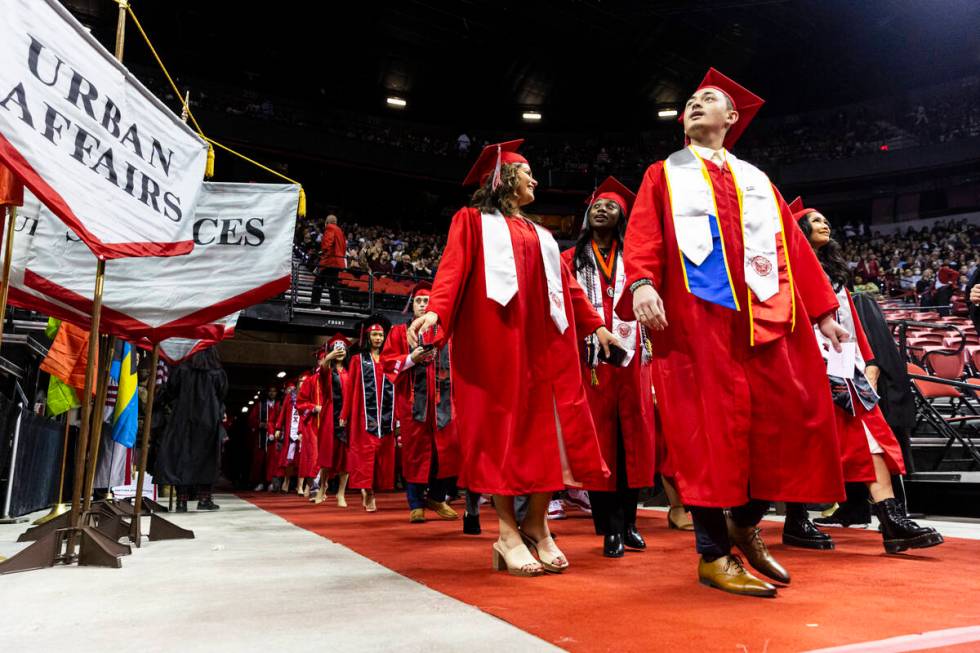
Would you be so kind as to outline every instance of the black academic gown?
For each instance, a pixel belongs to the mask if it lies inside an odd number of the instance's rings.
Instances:
[[[211,485],[217,480],[222,428],[223,401],[227,391],[227,376],[223,369],[200,369],[184,364],[174,368],[164,389],[162,400],[167,416],[162,432],[156,443],[152,473],[155,484],[188,485]]]
[[[863,293],[858,293],[851,296],[874,356],[874,362],[881,370],[877,390],[880,397],[879,405],[886,420],[898,439],[907,465],[911,462],[909,440],[915,421],[916,409],[906,365],[887,323],[886,319],[878,304],[869,296]]]

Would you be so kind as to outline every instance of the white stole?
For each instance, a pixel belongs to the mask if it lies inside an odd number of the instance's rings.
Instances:
[[[620,345],[626,352],[626,357],[622,365],[624,367],[628,366],[632,360],[636,350],[638,330],[636,321],[622,321],[614,309],[613,314],[613,327],[612,332],[619,339]],[[590,281],[591,276],[592,291],[590,298],[597,313],[604,318],[603,294],[600,276],[600,268],[594,252],[590,250],[595,268],[595,275],[586,275],[582,269],[577,272],[577,279],[584,288]],[[624,291],[626,278],[622,254],[620,251],[616,257],[616,266],[613,282],[614,291],[613,306],[617,305]]]
[[[492,214],[482,213],[482,235],[487,297],[505,307],[518,291],[518,283],[516,265],[510,233],[506,220],[498,211]],[[550,316],[561,334],[569,327],[565,311],[561,270],[561,260],[559,248],[551,233],[538,225],[534,224],[537,234],[547,282]]]
[[[760,301],[764,302],[779,292],[779,282],[777,251],[777,238],[781,231],[781,220],[779,207],[771,182],[762,171],[726,152],[726,159],[739,194],[744,251],[743,265],[746,283]],[[704,163],[690,147],[671,154],[665,162],[675,232],[679,249],[695,266],[700,266],[713,250],[709,214],[718,219],[718,211],[713,189]]]

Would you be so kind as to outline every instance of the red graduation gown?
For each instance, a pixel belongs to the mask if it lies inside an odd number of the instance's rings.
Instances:
[[[565,487],[561,449],[563,444],[568,469],[576,482],[588,487],[603,485],[609,472],[604,464],[583,386],[577,349],[578,333],[591,333],[603,323],[568,270],[561,265],[565,311],[570,326],[561,335],[550,316],[545,272],[536,229],[523,218],[506,218],[513,248],[519,290],[505,307],[487,298],[480,211],[466,207],[455,214],[430,298],[428,309],[438,315],[443,338],[451,338],[454,402],[457,409],[456,425],[463,459],[458,484],[475,492],[508,495],[558,491]]]
[[[304,434],[301,461],[302,471],[316,470],[311,474],[302,474],[306,476],[314,476],[321,468],[333,473],[343,470],[333,470],[335,446],[344,444],[334,438],[332,383],[330,381],[332,370],[317,370],[304,380],[297,394],[297,408],[301,413],[301,428]],[[321,406],[321,412],[315,412],[316,406]]]
[[[830,502],[844,497],[834,412],[823,360],[807,317],[814,322],[839,306],[822,268],[776,190],[796,293],[796,325],[786,335],[763,345],[751,346],[749,310],[743,300],[740,312],[697,298],[686,289],[663,166],[659,161],[646,171],[627,228],[624,248],[627,283],[649,277],[662,297],[669,327],[653,335],[654,381],[663,429],[677,486],[685,503],[696,506],[725,507],[740,505],[752,498],[798,502]],[[719,222],[734,291],[740,299],[748,296],[742,263],[744,255],[737,190],[727,164],[722,169],[706,161],[716,198]],[[624,319],[633,319],[631,293],[626,293],[616,308]],[[783,283],[779,292],[789,292]]]
[[[278,464],[277,475],[283,476],[291,466],[295,467],[294,473],[299,473],[300,453],[299,449],[302,445],[302,428],[299,429],[300,440],[298,440],[294,458],[291,462],[288,457],[291,443],[290,435],[291,424],[295,407],[291,393],[287,391],[280,402],[275,429],[279,431],[281,438],[280,443],[281,447],[278,452]]]
[[[643,364],[639,328],[633,336],[636,340],[635,354],[627,367],[612,366],[601,361],[595,369],[598,384],[593,385],[591,377],[592,371],[583,361],[582,372],[586,394],[597,433],[603,458],[610,467],[611,475],[604,483],[588,489],[616,491],[617,476],[618,430],[622,430],[628,486],[634,488],[653,486],[656,460],[654,410],[652,383],[652,364]],[[603,274],[597,270],[603,303],[603,318],[607,329],[613,331],[613,298],[606,293],[609,286]],[[574,247],[562,253],[562,257],[569,270],[574,271]]]
[[[390,490],[394,488],[395,468],[395,433],[391,432],[380,438],[366,430],[361,368],[361,353],[352,357],[344,390],[343,405],[341,416],[348,428],[349,438],[348,463],[349,471],[349,484],[352,489]],[[378,390],[378,401],[381,401],[381,389],[384,372],[382,362],[373,362],[375,377],[375,386]]]
[[[283,400],[280,398],[275,401],[269,409],[268,420],[266,425],[269,440],[265,456],[265,482],[270,484],[276,476],[281,475],[280,470],[280,451],[281,443],[274,439],[275,433],[278,427],[279,417]]]
[[[275,445],[270,436],[270,422],[274,417],[275,400],[270,404],[268,399],[264,397],[253,405],[247,416],[248,430],[248,445],[250,454],[249,483],[266,483],[267,457],[275,455]],[[261,414],[265,410],[265,415]]]
[[[858,400],[853,402],[857,414],[853,415],[839,406],[835,406],[838,437],[840,441],[844,481],[852,482],[870,482],[876,479],[872,458],[864,427],[866,426],[883,451],[883,457],[892,474],[905,474],[905,468],[901,448],[894,433],[888,425],[878,405],[868,412]],[[847,296],[856,332],[852,336],[856,339],[862,358],[866,361],[872,360],[874,356],[852,301],[848,292]]]
[[[418,422],[413,417],[415,366],[405,369],[405,362],[410,352],[407,339],[407,323],[393,326],[384,345],[382,356],[385,372],[395,380],[396,414],[400,427],[402,475],[408,483],[429,483],[434,446],[437,463],[437,478],[449,478],[457,476],[459,471],[460,457],[455,417],[440,430],[436,425],[436,367],[434,362],[426,366],[427,384],[427,395],[426,422]]]

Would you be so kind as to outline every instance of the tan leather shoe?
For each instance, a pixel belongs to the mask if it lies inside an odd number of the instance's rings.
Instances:
[[[728,555],[707,563],[702,557],[698,566],[698,577],[701,584],[735,594],[760,597],[775,597],[777,593],[776,587],[750,574],[744,567],[738,556]]]
[[[440,518],[446,520],[455,520],[459,518],[459,516],[457,512],[445,502],[438,503],[427,499],[426,504],[429,509],[437,513]]]
[[[761,537],[759,528],[754,526],[742,528],[729,522],[729,536],[732,544],[738,548],[752,567],[764,575],[778,582],[785,584],[790,584],[790,575],[787,570],[774,559]]]
[[[668,512],[668,520],[669,528],[685,531],[693,531],[694,527],[691,515],[681,506],[671,507]]]
[[[426,521],[424,513],[424,509],[419,508],[410,510],[410,517],[409,519],[410,523],[423,523]]]

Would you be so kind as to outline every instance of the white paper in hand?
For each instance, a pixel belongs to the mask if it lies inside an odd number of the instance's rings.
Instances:
[[[845,379],[849,379],[853,378],[856,362],[856,343],[852,342],[841,343],[841,352],[836,352],[832,346],[827,354],[827,372],[828,376],[835,376]]]

